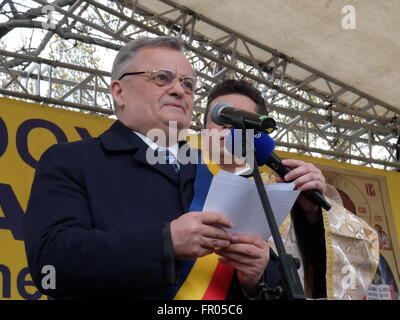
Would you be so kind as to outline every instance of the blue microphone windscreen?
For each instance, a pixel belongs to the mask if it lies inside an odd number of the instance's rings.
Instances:
[[[254,137],[253,141],[256,152],[255,153],[256,160],[258,165],[260,166],[264,165],[268,158],[269,158],[275,147],[275,143],[273,139],[267,134],[263,133],[256,133]],[[235,139],[241,139],[241,135],[240,130],[231,128],[229,135],[225,138],[225,147],[229,152],[237,157],[242,157],[241,143],[235,144]]]
[[[256,151],[255,154],[256,160],[259,166],[260,166],[264,165],[272,153],[275,147],[275,143],[273,139],[267,134],[263,133],[257,133],[254,137],[254,146]]]

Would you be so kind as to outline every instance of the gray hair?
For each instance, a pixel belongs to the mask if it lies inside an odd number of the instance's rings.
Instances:
[[[127,67],[132,61],[136,55],[139,49],[146,48],[151,48],[162,47],[174,49],[178,51],[185,52],[185,48],[183,44],[179,38],[170,36],[162,36],[154,38],[145,37],[133,40],[129,42],[120,49],[114,61],[111,73],[111,80],[118,80],[120,76],[124,73]]]

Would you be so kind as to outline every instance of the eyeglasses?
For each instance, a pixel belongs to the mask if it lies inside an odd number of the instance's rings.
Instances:
[[[137,72],[124,73],[118,80],[120,80],[124,77],[130,75],[134,75],[145,74],[148,79],[154,81],[155,84],[160,87],[172,84],[178,79],[180,82],[186,94],[192,94],[198,90],[202,88],[202,82],[195,77],[191,76],[178,76],[172,71],[165,69],[157,69],[157,70]]]

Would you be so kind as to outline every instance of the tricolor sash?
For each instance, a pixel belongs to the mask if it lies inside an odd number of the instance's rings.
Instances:
[[[234,269],[219,262],[217,255],[213,253],[209,255],[189,261],[183,261],[185,266],[182,270],[179,288],[176,287],[177,291],[174,297],[175,300],[222,300],[226,299],[231,285],[234,273]],[[206,164],[199,164],[197,167],[196,177],[194,187],[194,197],[189,212],[194,211],[202,211],[213,177],[213,176]]]

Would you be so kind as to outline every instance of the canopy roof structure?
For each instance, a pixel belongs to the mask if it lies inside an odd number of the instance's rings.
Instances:
[[[399,169],[400,135],[400,66],[396,59],[400,54],[400,2],[396,0],[348,0],[344,1],[274,0],[261,1],[255,0],[145,0],[132,1],[80,0],[55,0],[51,5],[60,16],[55,29],[48,31],[65,39],[73,39],[117,51],[122,44],[137,37],[169,34],[180,37],[188,47],[188,56],[205,84],[205,90],[196,94],[192,128],[197,130],[201,128],[207,90],[225,78],[248,79],[264,94],[271,115],[276,118],[279,128],[273,135],[277,145],[286,150],[390,169]],[[107,92],[108,70],[102,71],[45,59],[37,55],[1,51],[0,74],[7,76],[10,84],[19,84],[11,89],[10,85],[0,89],[1,94],[108,115],[112,113],[112,104]],[[62,80],[52,76],[53,67],[74,70],[87,74],[83,80]],[[41,0],[33,0],[38,5],[29,12],[35,28],[40,28],[43,15],[41,9],[49,2]],[[6,28],[26,27],[21,20],[0,23],[0,37]],[[50,89],[52,84],[64,85],[68,90],[61,96],[55,96]],[[85,26],[88,34],[79,33],[76,26]],[[80,92],[80,101],[72,100],[73,92]],[[41,89],[43,80],[49,84],[45,93]],[[24,70],[15,61],[26,61]],[[92,18],[86,17],[90,11]]]
[[[359,90],[376,99],[387,107],[391,106],[399,110],[400,106],[400,65],[398,61],[400,54],[400,2],[395,0],[310,1],[274,0],[265,1],[253,0],[242,1],[238,0],[176,0],[175,2],[228,28],[257,42],[271,51],[276,50],[299,63],[306,65],[344,83],[355,91]],[[204,23],[196,29],[212,41],[224,34]],[[291,76],[298,79],[303,79],[307,76],[306,69],[296,68],[296,62],[293,66],[289,64],[286,71]],[[323,79],[308,80],[308,85],[323,91],[330,91]],[[154,1],[146,1],[146,6],[158,12],[169,9],[164,3]],[[355,97],[348,92],[340,92],[335,96],[351,105]],[[264,50],[253,50],[254,59],[264,61],[267,57]],[[354,12],[354,29],[347,29],[347,17]],[[248,50],[239,42],[236,50],[246,55]],[[365,106],[359,101],[353,105],[358,109]],[[380,115],[384,115],[385,111],[379,108],[374,110]],[[170,14],[170,18],[177,18],[176,14]],[[173,4],[171,1],[163,2]],[[349,11],[350,6],[354,11]],[[333,87],[335,93],[337,88]]]

